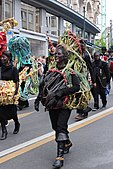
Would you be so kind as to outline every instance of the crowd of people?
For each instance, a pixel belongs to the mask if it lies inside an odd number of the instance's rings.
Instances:
[[[39,105],[41,101],[44,107],[45,106],[49,113],[50,118],[52,127],[55,132],[55,138],[57,145],[57,154],[55,162],[53,164],[54,168],[60,168],[63,166],[64,158],[64,154],[70,153],[69,152],[70,148],[72,145],[72,143],[69,138],[68,127],[68,121],[71,113],[70,109],[65,107],[62,105],[63,99],[71,94],[76,93],[79,91],[80,87],[80,82],[75,73],[70,72],[69,75],[71,78],[72,82],[72,86],[68,87],[66,86],[62,88],[58,87],[55,91],[51,89],[48,83],[49,81],[50,83],[53,78],[55,83],[57,74],[55,75],[56,71],[60,71],[65,68],[68,61],[68,53],[66,50],[65,46],[56,45],[56,49],[55,56],[56,65],[56,69],[54,69],[54,73],[50,71],[49,73],[45,74],[41,84],[40,83],[40,88],[39,93],[36,100],[35,101],[35,108],[38,112],[39,110]],[[76,109],[77,114],[79,114],[74,118],[77,120],[83,120],[83,119],[88,117],[88,114],[91,110],[94,111],[98,110],[100,107],[100,99],[102,102],[102,107],[100,108],[106,108],[107,102],[107,96],[106,92],[107,88],[108,87],[110,91],[110,82],[112,75],[111,69],[112,63],[110,63],[112,60],[112,55],[113,51],[111,48],[109,51],[109,56],[105,53],[106,52],[102,53],[98,51],[94,52],[93,57],[92,59],[86,49],[86,45],[84,40],[80,40],[80,43],[82,51],[82,56],[87,66],[88,70],[87,75],[88,73],[88,78],[94,102],[94,106],[93,108],[89,107],[89,105],[84,109]],[[54,88],[58,85],[54,84],[53,84]],[[102,59],[104,58],[105,60]]]
[[[47,60],[44,55],[37,58],[35,58],[38,65],[39,90],[37,97],[34,103],[34,107],[36,111],[40,111],[39,110],[40,101],[49,113],[49,115],[51,122],[52,127],[55,132],[55,140],[57,144],[57,153],[55,161],[53,164],[54,168],[60,168],[63,166],[64,158],[64,154],[69,153],[70,147],[73,145],[69,137],[68,126],[68,121],[72,110],[67,105],[68,100],[69,96],[79,92],[80,88],[80,82],[79,78],[74,70],[73,66],[69,70],[65,69],[68,62],[69,53],[65,45],[58,44],[54,53],[56,66],[54,68],[48,71],[48,64]],[[102,102],[102,108],[106,108],[107,102],[107,95],[110,90],[110,82],[113,77],[113,50],[112,46],[108,51],[104,48],[104,51],[101,52],[97,51],[93,53],[93,57],[92,59],[87,50],[85,41],[81,38],[80,43],[82,53],[82,57],[86,64],[87,68],[87,80],[89,81],[90,87],[94,102],[94,106],[92,109],[89,105],[85,108],[76,108],[77,116],[74,118],[78,121],[88,117],[88,114],[91,110],[94,111],[98,110],[100,107],[100,99]],[[1,70],[0,73],[0,80],[4,80],[7,81],[12,80],[15,85],[15,91],[13,96],[14,98],[19,89],[19,70],[13,65],[12,60],[12,53],[6,50],[2,54],[0,61]],[[18,134],[20,127],[20,123],[18,119],[17,113],[17,109],[18,105],[14,104],[10,104],[8,105],[0,105],[0,120],[2,132],[1,139],[2,140],[6,139],[8,134],[6,124],[8,120],[13,119],[15,124],[15,128],[14,129],[13,134]],[[25,84],[25,80],[21,84],[22,90],[24,90]],[[21,107],[23,103],[19,99],[19,106]],[[25,107],[29,107],[28,99]],[[30,66],[28,70],[29,72]]]

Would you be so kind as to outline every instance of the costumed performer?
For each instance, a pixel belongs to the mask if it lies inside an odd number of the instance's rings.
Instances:
[[[40,85],[39,89],[39,93],[36,100],[35,101],[34,105],[36,110],[39,111],[39,106],[40,100],[42,103],[49,112],[49,114],[53,130],[55,131],[55,139],[57,143],[57,156],[55,161],[53,165],[55,169],[56,168],[60,168],[63,166],[64,158],[64,154],[68,153],[70,148],[72,144],[69,138],[68,125],[68,121],[71,113],[71,109],[67,106],[69,96],[79,91],[80,87],[80,83],[78,78],[73,70],[74,69],[67,70],[69,69],[65,69],[68,62],[68,52],[65,45],[58,44],[56,47],[55,57],[55,61],[56,65],[53,69],[48,70],[48,71],[45,75],[41,84]]]
[[[1,78],[0,83],[4,82],[5,81],[13,81],[15,85],[14,86],[14,95],[11,96],[10,100],[13,101],[18,93],[19,85],[19,76],[17,68],[13,66],[11,61],[12,55],[9,51],[4,51],[2,54],[1,59],[0,57],[1,61]],[[5,103],[5,101],[1,102],[1,99],[4,97],[2,96],[1,95],[0,104],[0,121],[2,129],[2,133],[1,140],[3,140],[7,138],[7,134],[8,134],[5,124],[6,120],[8,120],[13,119],[15,123],[15,127],[13,133],[13,134],[17,134],[19,132],[20,124],[18,120],[17,112],[17,108],[16,104],[12,102],[13,103]],[[3,92],[0,88],[0,90],[2,93],[3,95]],[[6,89],[7,91],[5,92],[8,92],[8,89]],[[1,84],[0,86],[1,88]],[[4,87],[4,84],[3,85]]]
[[[29,103],[28,100],[29,94],[35,95],[37,93],[38,89],[38,67],[35,62],[34,57],[31,57],[31,51],[30,44],[27,38],[23,36],[14,36],[14,37],[10,39],[8,43],[8,47],[10,51],[11,52],[13,57],[13,61],[16,66],[19,70],[19,74],[23,74],[21,73],[24,72],[24,77],[23,75],[20,83],[20,95],[18,107],[21,111],[24,107],[29,107]],[[26,72],[24,71],[25,69],[26,71]],[[15,63],[16,61],[16,65]],[[26,69],[27,67],[27,71]]]

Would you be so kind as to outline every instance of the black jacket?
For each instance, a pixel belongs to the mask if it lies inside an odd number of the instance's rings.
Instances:
[[[105,88],[108,83],[110,83],[110,73],[108,65],[108,63],[103,61],[101,59],[97,61],[94,61],[92,64],[93,71],[96,78],[96,83],[101,85],[101,86]]]

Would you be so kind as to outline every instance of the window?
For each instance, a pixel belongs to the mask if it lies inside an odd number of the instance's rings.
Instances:
[[[22,22],[23,21],[27,21],[27,12],[23,11],[21,11]]]
[[[51,16],[51,27],[56,27],[57,25],[57,21],[55,16]]]
[[[46,54],[46,50],[45,49],[46,43],[45,42],[33,39],[29,39],[28,37],[28,41],[29,40],[32,53],[32,55],[36,56],[45,55]]]
[[[30,13],[28,15],[28,21],[29,23],[33,23],[33,15],[34,14]]]
[[[51,31],[51,34],[56,35],[57,35],[57,31]]]
[[[54,35],[58,35],[58,17],[49,13],[46,13],[46,32]]]
[[[25,11],[21,11],[22,24],[22,28],[25,29],[27,29],[27,12]]]
[[[12,16],[11,13],[11,7],[9,3],[5,3],[5,18],[8,18]]]
[[[21,16],[22,20],[21,18],[22,22],[22,28],[25,29],[32,31],[40,32],[39,31],[39,9],[35,7],[22,2],[21,3]]]
[[[28,28],[29,30],[33,30],[33,25],[34,27],[33,22],[33,13],[28,13]]]

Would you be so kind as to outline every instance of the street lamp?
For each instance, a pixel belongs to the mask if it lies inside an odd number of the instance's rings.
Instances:
[[[113,28],[112,24],[112,20],[110,20],[110,45],[113,45],[112,42],[112,26]]]
[[[83,32],[83,38],[85,38],[85,11],[86,13],[85,8],[85,4],[83,7],[83,13],[84,19]]]

